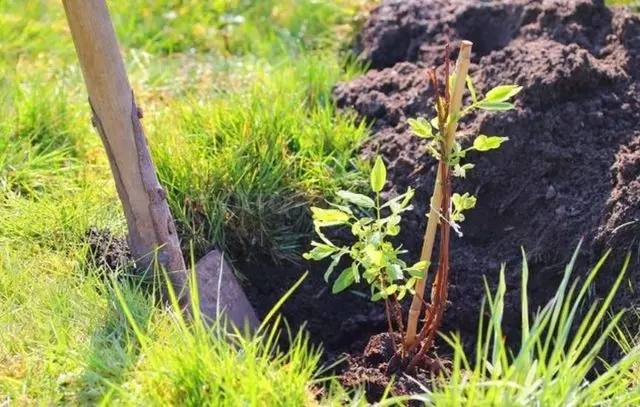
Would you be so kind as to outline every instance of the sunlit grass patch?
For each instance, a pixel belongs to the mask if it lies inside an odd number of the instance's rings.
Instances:
[[[0,266],[0,323],[3,328],[0,332],[0,373],[0,389],[16,399],[22,396],[42,400],[59,401],[58,381],[61,376],[77,368],[76,355],[81,353],[95,323],[101,316],[105,305],[94,281],[83,281],[76,276],[77,265],[73,259],[66,259],[48,250],[17,248],[0,244],[2,259]]]
[[[145,0],[107,1],[120,42],[124,47],[142,49],[155,54],[166,54],[193,51],[225,56],[253,55],[273,60],[292,54],[324,47],[331,47],[353,36],[353,23],[361,20],[366,10],[370,7],[372,0],[243,0],[187,1],[165,0],[152,1]],[[17,59],[23,55],[36,56],[42,53],[56,55],[66,59],[72,59],[74,54],[61,2],[52,0],[33,1],[13,0],[0,0],[0,59]]]
[[[295,0],[225,1],[186,1],[164,0],[152,2],[137,0],[124,3],[115,1],[111,4],[118,33],[126,45],[133,47],[144,48],[152,52],[169,53],[193,50],[217,53],[224,56],[249,54],[267,58],[277,58],[295,51],[325,47],[335,41],[335,27],[344,24],[348,24],[362,5],[362,1]]]
[[[367,129],[349,114],[338,112],[330,99],[332,84],[357,72],[356,67],[350,67],[345,74],[336,63],[322,64],[321,57],[309,56],[281,65],[253,72],[251,86],[228,94],[224,93],[206,100],[192,99],[173,104],[152,119],[152,148],[162,183],[168,188],[170,202],[186,240],[195,241],[199,250],[212,243],[231,248],[245,256],[266,254],[277,260],[285,259],[294,260],[299,256],[299,239],[307,234],[310,223],[306,207],[323,192],[336,189],[347,184],[356,185],[363,178],[355,158],[356,149],[367,134]]]
[[[310,345],[308,336],[301,332],[294,335],[276,314],[278,305],[273,309],[253,336],[247,336],[237,330],[229,336],[223,322],[219,321],[211,325],[205,325],[198,309],[196,296],[192,298],[192,318],[188,321],[170,309],[156,310],[151,314],[142,314],[131,303],[131,295],[139,291],[129,285],[111,284],[109,290],[117,299],[117,307],[127,327],[117,324],[117,332],[125,333],[126,343],[134,343],[140,354],[132,369],[117,382],[109,381],[111,390],[102,402],[115,402],[134,405],[139,403],[160,404],[175,404],[199,406],[274,405],[304,405],[315,404],[320,382],[328,380],[319,378],[321,350]],[[174,292],[170,290],[171,302],[176,310],[177,302]],[[291,293],[302,281],[304,277],[290,289]]]
[[[202,394],[199,386],[224,372],[229,381],[208,383],[217,396],[208,400],[237,400],[246,391],[251,400],[277,400],[293,406],[313,399],[318,351],[309,347],[305,335],[296,336],[291,350],[274,351],[258,341],[245,343],[245,351],[230,347],[218,337],[199,337],[201,354],[184,354],[189,335],[174,323],[176,317],[128,280],[117,283],[125,302],[115,299],[112,283],[105,283],[86,256],[85,231],[94,225],[124,236],[126,227],[101,142],[91,127],[85,89],[60,1],[31,1],[0,0],[0,155],[0,402],[93,404],[115,400],[123,404],[165,401]],[[343,63],[337,52],[350,31],[335,24],[349,24],[364,1],[304,1],[286,2],[185,2],[109,1],[130,80],[145,115],[144,123],[162,179],[170,190],[171,206],[183,227],[186,245],[190,237],[201,247],[238,241],[243,252],[254,250],[280,258],[295,258],[296,238],[304,233],[304,207],[322,191],[359,178],[353,152],[367,130],[333,108],[329,95],[334,82],[360,74],[359,66]],[[125,304],[146,336],[154,339],[154,346],[143,351],[121,304]],[[199,229],[197,224],[201,212],[206,220]],[[163,355],[172,363],[163,367]]]
[[[66,88],[57,84],[52,86],[47,80],[57,81],[63,75],[58,72],[37,81],[31,80],[26,73],[16,74],[14,87],[8,87],[3,95],[5,102],[0,109],[3,119],[0,125],[0,197],[5,193],[13,192],[22,196],[32,196],[49,188],[58,181],[66,179],[64,173],[78,168],[80,155],[90,149],[92,145],[79,139],[88,133],[88,126],[82,126],[79,112]],[[49,74],[48,70],[31,66],[30,74],[38,73]]]

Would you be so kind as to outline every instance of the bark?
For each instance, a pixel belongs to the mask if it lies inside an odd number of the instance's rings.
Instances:
[[[191,301],[188,283],[187,272],[173,218],[168,205],[164,188],[160,185],[149,151],[141,122],[142,112],[138,107],[127,77],[124,65],[105,0],[63,0],[65,11],[89,96],[89,102],[93,116],[92,121],[104,144],[120,200],[127,220],[129,246],[138,266],[144,269],[151,267],[161,267],[168,271],[171,282],[179,296],[180,306],[187,311]],[[218,309],[234,310],[233,315],[227,314],[230,321],[237,325],[244,325],[246,320],[253,329],[257,326],[257,319],[243,291],[229,267],[211,267],[211,258],[206,257],[196,267],[197,280],[203,282],[199,300],[201,309],[207,318],[216,319]],[[208,288],[209,281],[217,281],[222,271],[222,291],[228,294],[218,299],[218,291]]]

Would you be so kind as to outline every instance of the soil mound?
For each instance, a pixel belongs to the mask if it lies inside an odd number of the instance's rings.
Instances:
[[[517,334],[521,252],[520,247],[526,248],[530,269],[530,297],[535,306],[546,302],[555,289],[563,268],[581,238],[585,239],[578,273],[610,247],[615,251],[603,273],[602,290],[617,275],[625,253],[638,245],[640,227],[640,17],[626,8],[608,8],[602,1],[532,0],[489,1],[461,0],[387,0],[374,10],[363,31],[360,49],[373,68],[366,75],[334,88],[334,99],[340,108],[353,109],[371,125],[375,135],[362,149],[363,156],[383,155],[389,166],[389,194],[403,193],[409,185],[417,188],[414,211],[404,217],[402,243],[412,253],[419,253],[427,206],[436,170],[434,161],[426,154],[422,140],[410,134],[405,120],[420,115],[432,118],[432,90],[424,71],[443,62],[445,45],[465,38],[475,42],[471,75],[480,93],[500,84],[518,84],[524,87],[514,111],[491,115],[481,112],[464,119],[460,140],[467,146],[478,133],[510,137],[499,151],[467,157],[477,165],[465,179],[455,181],[454,191],[475,193],[479,203],[462,225],[464,237],[452,241],[452,265],[451,305],[445,316],[446,327],[473,336],[484,291],[483,276],[495,283],[502,261],[506,266],[513,321],[513,334]],[[640,265],[636,254],[627,273],[633,286],[640,284]],[[626,305],[638,298],[629,292],[620,293]]]
[[[340,374],[341,383],[347,387],[364,389],[369,401],[376,401],[380,400],[392,381],[389,375],[389,362],[395,353],[390,333],[383,333],[372,336],[363,351],[355,354],[348,355],[343,370]],[[419,394],[439,383],[439,378],[452,368],[452,363],[433,354],[436,357],[416,366],[410,376],[405,374],[401,371],[394,373],[392,392],[397,395],[408,394]],[[416,399],[408,402],[408,406],[421,406],[425,404]],[[399,334],[395,333],[395,343],[399,343],[401,339]]]

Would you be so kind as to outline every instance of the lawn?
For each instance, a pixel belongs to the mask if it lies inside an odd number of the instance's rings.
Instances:
[[[57,1],[4,1],[0,2],[1,93],[0,164],[0,399],[25,403],[106,403],[114,399],[138,401],[178,400],[213,377],[228,380],[212,398],[236,405],[232,393],[262,405],[285,395],[286,403],[299,406],[309,395],[310,382],[316,372],[317,351],[307,349],[301,336],[298,349],[272,361],[263,347],[238,355],[218,341],[205,351],[224,360],[210,364],[209,372],[182,358],[185,345],[170,311],[154,308],[153,301],[132,284],[118,285],[137,322],[155,340],[144,356],[111,284],[102,280],[94,265],[87,262],[86,230],[93,225],[123,235],[126,228],[103,149],[90,124],[85,91],[61,4]],[[360,73],[362,68],[337,56],[367,5],[362,1],[216,2],[109,2],[134,91],[145,111],[145,123],[162,183],[167,187],[179,228],[199,252],[212,243],[225,247],[231,241],[238,254],[290,259],[300,255],[296,237],[309,227],[284,217],[323,194],[362,177],[353,151],[367,134],[365,126],[355,124],[352,116],[337,112],[328,99],[332,84]],[[183,385],[162,386],[164,380],[173,380],[167,350],[175,355],[175,373],[189,368],[199,379],[184,370]],[[233,369],[240,356],[249,363],[243,373]],[[238,381],[254,388],[237,389]]]
[[[103,272],[88,256],[87,230],[94,226],[120,236],[126,234],[126,225],[101,141],[91,126],[86,92],[60,0],[0,0],[0,277],[0,405],[265,405],[366,405],[361,391],[344,389],[321,369],[321,350],[309,344],[308,335],[289,331],[275,314],[257,338],[229,344],[216,329],[188,325],[169,307],[160,306],[137,280]],[[312,228],[309,207],[341,189],[361,190],[367,183],[370,164],[357,158],[358,147],[369,135],[369,129],[350,112],[338,110],[330,99],[334,84],[362,75],[367,68],[349,56],[349,45],[366,18],[372,0],[148,0],[108,1],[133,89],[145,113],[144,124],[160,180],[165,187],[186,250],[193,248],[197,258],[214,244],[226,250],[232,260],[268,258],[277,263],[298,262]],[[463,394],[468,405],[475,401],[525,403],[536,399],[544,406],[607,400],[616,405],[631,405],[640,400],[640,358],[632,327],[610,325],[611,333],[624,345],[626,357],[594,381],[586,382],[599,355],[583,351],[591,338],[601,347],[593,330],[609,317],[606,306],[597,306],[584,321],[584,341],[572,342],[565,330],[574,321],[569,298],[585,294],[568,283],[556,304],[534,322],[530,339],[514,360],[499,345],[489,358],[489,345],[499,333],[501,291],[490,304],[494,334],[478,340],[489,360],[476,364],[464,358],[461,346],[453,340],[456,369],[450,385],[437,390],[425,389],[422,397],[437,405],[460,405]],[[288,350],[279,349],[277,336],[290,337]],[[483,380],[487,368],[495,375]]]

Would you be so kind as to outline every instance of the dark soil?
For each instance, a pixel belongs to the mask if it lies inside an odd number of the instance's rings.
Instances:
[[[303,274],[304,270],[309,270],[309,274],[300,286],[283,305],[282,314],[296,331],[302,325],[307,330],[313,343],[322,344],[325,351],[325,362],[330,363],[341,357],[343,352],[351,353],[362,352],[370,336],[384,331],[386,326],[384,309],[364,298],[350,292],[339,295],[331,294],[330,286],[322,279],[327,266],[307,263],[300,267],[288,265],[280,267],[274,266],[265,268],[265,263],[245,263],[239,262],[235,265],[248,280],[245,285],[247,296],[255,307],[260,318],[267,314],[273,306],[295,283]]]
[[[97,269],[104,273],[111,272],[121,269],[126,269],[133,266],[133,262],[126,238],[115,235],[108,229],[100,229],[96,227],[90,227],[85,234],[85,238],[89,245],[89,249],[87,253],[87,259],[90,264],[95,265]]]
[[[501,263],[507,263],[506,275],[509,292],[505,319],[507,336],[517,340],[519,322],[520,246],[526,248],[530,269],[529,297],[534,307],[547,302],[558,284],[562,270],[581,238],[585,239],[576,275],[582,275],[610,246],[615,252],[601,274],[596,295],[602,295],[619,272],[625,253],[638,247],[640,225],[640,18],[625,8],[607,8],[602,1],[557,1],[387,0],[374,10],[364,29],[360,50],[374,69],[362,77],[335,87],[334,98],[340,108],[353,109],[372,126],[374,136],[363,148],[363,156],[372,157],[379,151],[389,164],[389,194],[403,193],[408,186],[416,187],[415,211],[404,217],[402,243],[414,256],[419,254],[428,201],[435,176],[435,163],[425,152],[422,140],[409,134],[406,119],[420,115],[432,117],[432,89],[425,75],[425,69],[442,63],[447,42],[455,47],[461,38],[475,42],[471,75],[480,93],[500,84],[517,83],[525,88],[516,101],[517,109],[503,114],[476,113],[462,124],[461,141],[467,146],[478,133],[507,136],[510,140],[498,151],[467,157],[477,165],[464,180],[456,180],[454,190],[475,193],[479,202],[463,224],[464,237],[452,240],[450,305],[445,316],[445,330],[459,331],[468,342],[474,339],[480,303],[484,294],[484,276],[492,286],[497,280]],[[640,266],[636,255],[627,273],[632,287],[640,284]],[[618,303],[625,305],[638,301],[638,294],[622,291]]]
[[[525,88],[516,100],[517,110],[501,114],[478,113],[463,120],[460,140],[467,146],[478,133],[507,136],[510,140],[500,150],[467,157],[477,165],[464,180],[456,180],[454,190],[476,194],[479,203],[463,224],[464,237],[452,240],[450,303],[444,318],[443,332],[459,331],[466,345],[473,345],[484,287],[483,278],[494,288],[502,262],[506,264],[507,297],[505,321],[506,338],[517,344],[519,324],[521,246],[525,248],[530,268],[529,295],[532,310],[549,300],[561,278],[563,268],[581,238],[585,238],[575,275],[583,275],[608,247],[615,249],[597,284],[596,296],[602,296],[619,272],[625,253],[639,248],[640,223],[640,17],[625,8],[607,8],[602,1],[570,0],[519,0],[497,1],[459,0],[387,0],[375,9],[365,26],[358,49],[373,68],[363,77],[336,86],[333,97],[340,108],[351,109],[372,126],[373,136],[362,148],[364,158],[380,152],[389,167],[387,194],[403,193],[409,185],[416,188],[415,210],[404,217],[402,243],[416,261],[426,223],[425,215],[436,171],[433,160],[426,154],[423,142],[407,131],[406,118],[432,114],[431,91],[424,69],[443,62],[445,45],[465,38],[475,42],[471,75],[480,93],[500,84],[517,83]],[[386,330],[383,308],[349,292],[333,296],[322,278],[323,265],[281,266],[260,262],[234,264],[246,278],[245,289],[262,317],[308,268],[311,272],[305,281],[284,305],[282,312],[294,329],[305,324],[314,343],[323,343],[329,362],[348,352],[341,376],[345,385],[365,384],[371,401],[379,398],[389,378],[384,374],[389,357],[388,336],[375,336],[367,346],[369,338]],[[638,289],[634,295],[626,288],[640,285],[640,265],[637,253],[633,258],[617,304],[624,305],[639,304]],[[395,393],[416,392],[414,382],[397,378]],[[418,370],[417,379],[427,384],[428,370]],[[106,265],[117,260],[103,256]]]
[[[388,332],[372,336],[363,351],[347,356],[345,367],[341,371],[341,381],[344,386],[354,388],[364,388],[367,398],[371,401],[381,399],[389,384],[389,371],[394,369],[389,367],[389,363],[394,355],[394,345]],[[401,372],[395,372],[393,392],[397,394],[417,394],[424,393],[424,388],[430,388],[438,382],[440,375],[451,369],[451,364],[447,359],[443,359],[433,352],[431,357],[415,368],[411,375],[406,375]],[[397,332],[394,336],[396,345],[402,340]],[[408,405],[423,405],[415,401]]]

